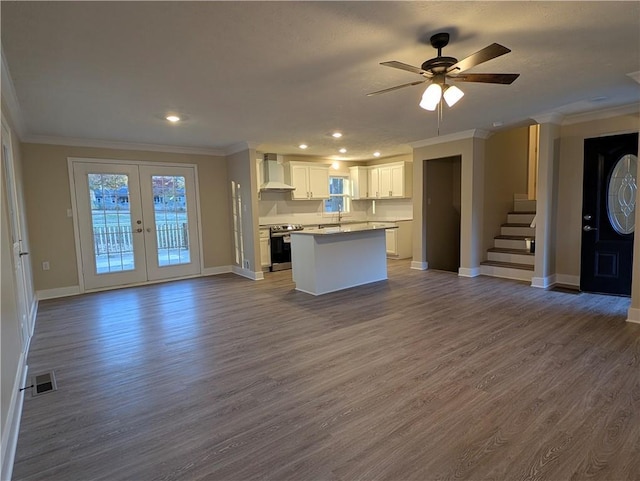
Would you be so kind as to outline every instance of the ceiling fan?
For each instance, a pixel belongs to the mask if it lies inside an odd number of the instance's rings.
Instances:
[[[443,97],[451,108],[464,94],[457,86],[447,84],[447,80],[457,82],[473,82],[503,84],[510,84],[518,78],[520,74],[500,73],[463,73],[467,70],[480,64],[510,52],[511,50],[499,44],[494,43],[459,61],[455,57],[442,56],[442,50],[449,42],[449,33],[443,32],[432,35],[429,42],[438,52],[437,57],[427,60],[419,67],[396,61],[381,62],[381,65],[400,69],[421,75],[423,79],[369,93],[368,96],[376,95],[396,90],[405,87],[418,85],[426,82],[430,82],[419,105],[428,110],[435,110]]]

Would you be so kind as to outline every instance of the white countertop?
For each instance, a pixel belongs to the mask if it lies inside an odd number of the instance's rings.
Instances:
[[[358,232],[389,229],[398,227],[392,223],[386,222],[371,222],[369,223],[348,224],[337,227],[315,228],[306,228],[301,231],[292,231],[291,234],[308,235],[327,235],[344,234]]]

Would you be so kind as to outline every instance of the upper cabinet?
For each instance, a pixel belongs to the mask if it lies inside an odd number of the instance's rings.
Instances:
[[[368,188],[369,182],[368,178],[370,171],[369,167],[361,166],[349,167],[351,186],[351,198],[355,200],[366,199],[370,197]]]
[[[320,200],[329,198],[329,165],[318,164],[307,162],[290,162],[288,172],[288,182],[296,189],[291,192],[292,200]]]
[[[368,194],[367,198],[379,199],[386,198],[408,198],[412,196],[412,163],[403,161],[367,167],[369,173],[366,177],[367,181]]]

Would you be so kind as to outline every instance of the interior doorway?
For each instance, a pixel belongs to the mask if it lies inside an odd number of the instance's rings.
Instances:
[[[443,270],[458,273],[460,264],[461,178],[461,155],[444,158],[425,160],[425,190],[424,205],[426,233],[426,257],[429,269]]]

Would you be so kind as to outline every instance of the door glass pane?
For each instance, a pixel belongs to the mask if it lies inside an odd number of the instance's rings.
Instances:
[[[637,188],[636,174],[637,170],[637,156],[628,153],[617,161],[609,181],[607,200],[607,212],[611,224],[617,233],[622,234],[630,234],[634,232],[635,224],[635,203]]]
[[[92,230],[96,270],[96,274],[102,274],[132,270],[135,269],[133,250],[133,238],[129,200],[128,174],[88,174],[89,194],[92,216]]]
[[[181,176],[152,176],[153,198],[154,208],[158,263],[160,267],[165,266],[190,263],[191,261],[188,231],[188,220],[185,177]]]

